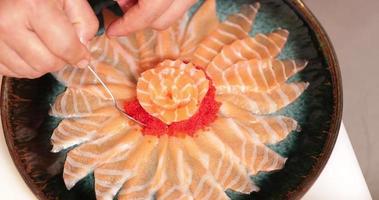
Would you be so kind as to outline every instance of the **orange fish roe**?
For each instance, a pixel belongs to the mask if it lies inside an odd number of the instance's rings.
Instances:
[[[143,109],[138,100],[136,99],[130,102],[125,102],[124,107],[125,111],[132,117],[146,126],[143,127],[143,134],[147,135],[151,135],[160,136],[166,134],[170,136],[179,136],[184,135],[194,136],[196,131],[205,127],[214,121],[221,104],[215,100],[215,94],[216,90],[211,81],[209,77],[206,78],[209,80],[209,88],[205,96],[202,101],[198,111],[193,116],[186,120],[175,122],[169,125],[166,124],[157,118],[151,115]]]

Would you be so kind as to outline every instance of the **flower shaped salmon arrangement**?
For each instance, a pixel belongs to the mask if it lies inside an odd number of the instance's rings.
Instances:
[[[156,31],[148,29],[123,37],[111,38],[100,36],[94,39],[90,45],[95,69],[111,90],[117,100],[124,105],[125,112],[141,123],[133,122],[114,108],[110,97],[93,75],[86,69],[67,67],[53,75],[68,88],[58,96],[51,110],[51,115],[64,118],[52,134],[53,153],[69,148],[65,162],[63,176],[67,188],[71,189],[80,180],[90,174],[94,173],[96,197],[100,200],[125,199],[229,199],[225,192],[228,188],[237,192],[248,193],[260,190],[249,177],[263,171],[279,170],[284,166],[286,159],[266,146],[281,141],[298,126],[295,120],[284,116],[271,114],[293,102],[309,86],[306,82],[288,83],[287,79],[305,67],[307,62],[302,60],[281,60],[275,59],[284,47],[289,33],[281,28],[267,34],[257,34],[253,37],[248,36],[259,7],[258,3],[242,6],[239,12],[231,15],[221,23],[217,18],[215,0],[206,0],[191,18],[187,16],[164,31]]]

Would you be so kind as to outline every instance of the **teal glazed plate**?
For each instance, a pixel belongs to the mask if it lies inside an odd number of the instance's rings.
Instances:
[[[305,81],[311,84],[301,97],[279,113],[296,119],[301,127],[301,131],[292,133],[283,141],[270,147],[283,156],[288,157],[285,167],[281,170],[268,173],[259,173],[251,178],[257,183],[261,190],[247,195],[226,191],[232,199],[300,199],[312,185],[323,169],[330,156],[337,137],[341,121],[342,109],[342,91],[340,71],[333,48],[325,32],[317,20],[301,0],[266,0],[261,2],[261,8],[257,16],[252,35],[258,32],[269,32],[279,27],[289,30],[290,35],[284,50],[279,58],[292,58],[305,59],[309,61],[308,66],[289,81]],[[48,112],[57,95],[65,90],[64,86],[57,82],[52,75],[46,75],[40,78],[32,80],[11,78],[7,77],[3,78],[1,93],[1,115],[5,137],[11,155],[15,164],[26,183],[38,198],[42,200],[90,200],[95,199],[93,174],[89,175],[68,192],[62,178],[63,166],[67,152],[51,153],[50,137],[54,129],[60,121],[60,119],[49,116]],[[229,14],[237,11],[240,5],[253,2],[246,0],[217,0],[218,17],[222,20]],[[101,5],[111,8],[116,8],[108,2]],[[95,12],[100,10],[92,1]],[[191,11],[197,10],[198,3]],[[101,23],[101,14],[98,15]]]

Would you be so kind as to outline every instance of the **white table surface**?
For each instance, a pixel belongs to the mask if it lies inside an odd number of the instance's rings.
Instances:
[[[312,187],[303,198],[305,200],[372,200],[371,196],[359,165],[344,125],[342,123],[340,130],[338,139],[328,162],[323,171]]]
[[[310,200],[333,200],[337,199],[352,200],[371,200],[371,197],[356,158],[344,126],[342,125],[337,143],[334,149],[330,159],[322,173],[316,182],[304,197],[303,199]],[[27,186],[19,174],[11,158],[5,142],[4,136],[2,133],[2,128],[0,125],[0,199],[9,200],[33,200],[37,199]]]

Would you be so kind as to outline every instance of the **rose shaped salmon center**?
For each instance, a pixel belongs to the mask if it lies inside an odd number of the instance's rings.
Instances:
[[[158,65],[158,67],[143,72],[137,82],[137,98],[143,109],[151,115],[157,118],[169,126],[170,124],[188,119],[198,111],[201,103],[209,88],[209,81],[203,71],[195,67],[191,64],[187,64],[183,63],[178,66],[168,66],[163,62]]]

